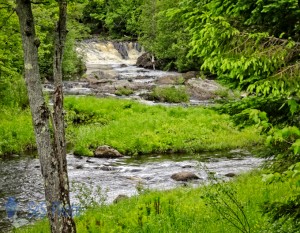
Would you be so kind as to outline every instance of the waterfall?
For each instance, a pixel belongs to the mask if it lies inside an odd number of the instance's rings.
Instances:
[[[134,65],[136,62],[138,57],[141,56],[144,52],[143,48],[136,42],[114,42],[104,41],[100,42],[87,40],[78,44],[76,50],[83,58],[85,62],[88,70],[89,65],[98,64],[114,66],[123,64],[128,65]]]

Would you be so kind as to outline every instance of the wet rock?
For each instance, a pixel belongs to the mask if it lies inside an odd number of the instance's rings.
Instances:
[[[141,169],[132,169],[131,171],[132,173],[137,172],[139,172],[143,170]]]
[[[102,79],[100,80],[95,77],[91,76],[92,77],[86,77],[86,79],[89,83],[89,85],[93,85],[91,86],[96,85],[103,84],[112,82],[113,81],[115,80],[113,79]]]
[[[100,170],[107,171],[111,171],[115,170],[115,168],[110,166],[104,166],[100,167]]]
[[[114,47],[119,53],[122,57],[124,59],[128,59],[128,48],[127,43],[117,42],[113,42],[113,45]]]
[[[192,168],[192,166],[190,165],[183,165],[182,168]]]
[[[188,71],[190,72],[183,73],[182,76],[186,81],[193,78],[197,78],[199,76],[199,72],[195,71]]]
[[[143,54],[139,57],[138,58],[136,64],[136,66],[146,68],[152,69],[153,68],[153,64],[151,60],[151,54],[149,53],[145,53]]]
[[[166,76],[160,77],[156,80],[156,84],[163,85],[170,85],[183,84],[184,80],[184,78],[180,75],[170,75]]]
[[[231,178],[236,176],[236,174],[234,173],[228,173],[223,176],[230,177]]]
[[[95,162],[88,159],[85,161],[88,163],[95,163]]]
[[[201,179],[198,176],[191,172],[179,172],[174,174],[170,177],[174,180],[177,181],[186,181],[196,179]]]
[[[115,203],[115,204],[121,201],[129,198],[127,195],[122,194],[118,195],[114,200],[113,203]]]
[[[115,149],[107,145],[102,145],[104,146],[99,146],[94,152],[94,156],[98,158],[118,158],[124,156],[121,154]]]
[[[118,76],[117,72],[116,72],[112,70],[97,70],[99,71],[95,71],[90,74],[87,78],[92,79],[105,80],[105,82],[109,81],[110,80],[114,80],[119,77]]]
[[[143,183],[143,179],[139,177],[129,176],[131,177],[125,177],[125,178],[135,182],[143,184],[141,183]]]
[[[188,92],[191,96],[200,100],[204,100],[216,98],[217,96],[216,92],[220,90],[222,90],[222,88],[219,84],[212,80],[206,80],[208,79],[203,80],[199,78],[199,79],[192,78],[186,82],[186,87],[187,85]]]
[[[83,169],[83,165],[76,165],[76,167],[74,168],[79,169]]]
[[[154,62],[152,62],[152,56],[151,54],[147,52],[148,53],[143,53],[142,55],[137,58],[136,66],[141,67],[148,69],[153,69],[153,64],[157,70],[162,68],[162,61],[158,60],[155,58]]]

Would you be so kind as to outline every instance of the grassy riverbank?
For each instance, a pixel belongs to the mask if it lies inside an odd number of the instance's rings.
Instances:
[[[181,232],[234,233],[240,231],[224,218],[232,214],[231,210],[241,219],[249,224],[246,228],[252,232],[263,233],[274,233],[272,224],[269,223],[268,216],[262,214],[261,207],[266,201],[277,201],[292,195],[293,191],[289,185],[284,183],[275,183],[271,185],[267,185],[263,182],[260,173],[252,173],[239,177],[232,182],[219,185],[202,187],[195,189],[188,187],[162,192],[152,192],[143,194],[120,202],[112,205],[99,207],[88,211],[82,215],[76,218],[77,231],[82,233],[115,232],[164,232],[168,233],[175,232]],[[36,224],[31,228],[23,228],[15,231],[24,233],[49,232],[48,224],[45,220]],[[282,232],[288,232],[289,223],[282,224]],[[233,200],[241,206],[242,211],[238,210],[237,206]],[[234,200],[229,198],[228,194],[232,194]],[[214,205],[212,205],[213,200],[217,200]],[[224,214],[220,215],[218,208]],[[240,228],[242,224],[236,223]]]
[[[178,107],[150,106],[144,105],[133,101],[113,99],[101,99],[93,97],[68,97],[65,102],[67,126],[67,138],[71,150],[78,155],[93,156],[93,150],[99,146],[106,144],[115,148],[124,154],[130,155],[157,153],[195,152],[234,149],[244,147],[250,147],[262,141],[255,127],[249,127],[240,132],[233,124],[227,115],[221,115],[211,110],[199,107],[192,107],[188,108]],[[19,153],[29,148],[34,148],[34,138],[30,115],[29,111],[8,110],[1,115],[0,130],[0,154]]]
[[[258,133],[254,127],[248,128],[242,131],[237,130],[227,115],[221,115],[211,110],[198,107],[185,108],[181,107],[147,106],[133,101],[110,99],[99,99],[92,97],[78,98],[80,97],[70,97],[66,99],[66,109],[68,109],[68,120],[70,123],[68,129],[68,140],[73,143],[74,153],[82,155],[93,155],[92,151],[100,145],[106,144],[115,148],[124,154],[131,155],[155,153],[186,152],[193,152],[229,149],[254,145],[260,141]]]

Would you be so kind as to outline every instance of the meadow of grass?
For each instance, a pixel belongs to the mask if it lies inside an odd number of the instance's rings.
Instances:
[[[187,187],[166,191],[153,191],[123,200],[116,204],[97,207],[87,211],[75,219],[78,233],[115,232],[130,232],[135,233],[139,232],[168,233],[176,232],[207,233],[228,233],[243,232],[234,227],[231,221],[225,220],[233,211],[240,219],[244,219],[248,224],[245,232],[264,233],[272,233],[276,232],[269,220],[268,216],[263,214],[261,210],[261,205],[267,201],[278,201],[292,194],[291,187],[286,183],[276,183],[268,185],[262,181],[260,173],[255,172],[238,177],[231,182],[215,185],[209,185],[194,189],[195,188]],[[14,232],[30,233],[34,233],[38,232],[45,233],[49,232],[48,224],[46,220],[34,224],[33,227],[19,229]],[[225,190],[230,190],[236,201],[241,207],[242,212],[238,210],[237,206],[226,194]],[[221,201],[212,205],[210,201],[206,197],[216,195]],[[285,228],[289,229],[289,223],[285,223]],[[218,210],[223,209],[223,216]],[[282,232],[291,232],[287,230]]]
[[[94,151],[98,146],[106,144],[115,148],[125,155],[134,155],[156,153],[199,152],[206,151],[225,150],[246,147],[250,147],[262,141],[256,128],[254,127],[249,127],[241,131],[234,126],[228,115],[221,115],[212,110],[199,107],[191,107],[187,108],[181,107],[148,106],[129,100],[107,99],[101,99],[94,97],[67,97],[65,103],[67,127],[67,140],[70,146],[69,148],[77,155],[92,156]],[[31,118],[29,110],[9,109],[11,110],[3,110],[0,119],[0,155],[6,154],[19,153],[31,148],[35,148],[35,142]]]
[[[27,150],[31,149],[35,149],[35,139],[31,120],[31,116],[29,110],[11,109],[2,109],[0,116],[0,156],[4,154],[21,153]]]
[[[233,149],[244,147],[250,147],[261,142],[261,138],[255,127],[249,127],[241,131],[237,129],[231,121],[228,115],[220,115],[212,110],[201,107],[191,107],[187,108],[181,107],[148,106],[133,101],[112,99],[101,99],[93,97],[67,97],[65,106],[68,113],[67,116],[68,125],[67,136],[68,140],[73,146],[75,154],[91,156],[97,147],[105,144],[117,149],[122,153],[128,155],[133,155],[155,153],[196,152]]]

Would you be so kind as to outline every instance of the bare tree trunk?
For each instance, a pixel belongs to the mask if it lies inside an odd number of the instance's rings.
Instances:
[[[29,99],[37,146],[40,159],[42,175],[44,179],[45,195],[47,208],[47,212],[51,228],[51,233],[76,232],[75,225],[72,218],[69,197],[69,192],[68,179],[66,167],[65,144],[64,139],[61,141],[61,132],[64,133],[64,127],[60,128],[62,123],[56,124],[56,120],[54,117],[54,144],[52,141],[49,122],[50,116],[50,112],[44,100],[43,96],[38,63],[38,51],[39,41],[36,36],[33,17],[30,0],[16,0],[17,5],[16,10],[19,18],[24,56],[25,71],[24,72]],[[62,105],[62,89],[56,88],[55,95],[59,96],[61,91],[61,97],[55,98],[55,109]],[[56,130],[63,130],[57,134]],[[61,103],[59,103],[59,98],[61,98]],[[63,50],[60,51],[62,55]]]
[[[64,46],[66,41],[67,31],[67,0],[58,0],[59,10],[59,19],[57,23],[55,31],[54,52],[53,69],[53,73],[55,88],[53,99],[54,103],[53,123],[54,133],[54,139],[53,148],[56,159],[59,163],[58,172],[59,177],[60,191],[60,200],[66,214],[64,217],[63,232],[76,232],[75,224],[73,220],[70,206],[69,189],[69,185],[67,169],[66,151],[65,132],[64,116],[63,105],[63,98],[62,67],[63,56],[64,50]]]

